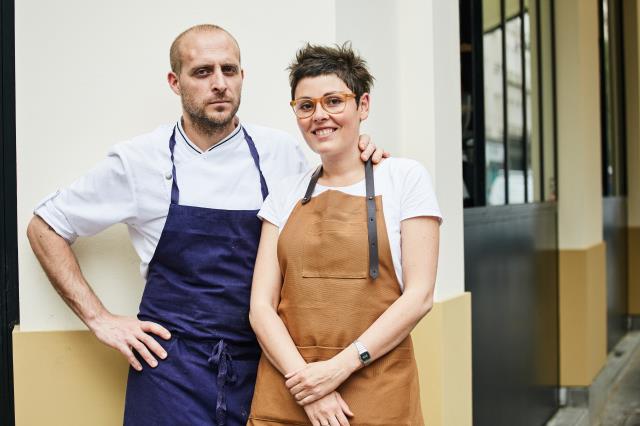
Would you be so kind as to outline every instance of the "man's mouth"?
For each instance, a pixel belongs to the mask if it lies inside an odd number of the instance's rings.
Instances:
[[[325,136],[333,133],[337,130],[334,128],[323,128],[312,131],[312,133],[318,136]]]

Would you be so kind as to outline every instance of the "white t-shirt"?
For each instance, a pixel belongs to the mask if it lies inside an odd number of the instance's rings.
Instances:
[[[436,217],[441,222],[442,218],[429,173],[421,164],[413,160],[393,157],[385,160],[374,169],[375,194],[381,195],[386,227],[388,235],[395,272],[401,287],[403,286],[402,277],[401,243],[400,222],[413,217],[426,216]],[[314,168],[302,174],[286,178],[271,191],[258,214],[259,217],[272,223],[282,230],[297,202],[304,196]],[[343,187],[328,187],[317,184],[312,196],[316,196],[329,189],[337,190],[351,195],[362,196],[366,195],[365,179],[355,184]]]
[[[79,236],[93,235],[116,223],[126,223],[133,245],[141,260],[141,275],[146,278],[148,265],[154,253],[166,220],[170,203],[172,179],[169,140],[175,124],[162,125],[152,132],[115,145],[101,162],[69,186],[46,197],[33,211],[67,241],[72,242]],[[232,210],[258,210],[263,203],[258,172],[240,126],[208,151],[202,152],[188,139],[178,120],[174,153],[177,181],[180,192],[179,204],[201,207]],[[286,132],[259,126],[242,124],[252,138],[259,154],[262,171],[269,189],[286,176],[299,174],[309,166],[296,140]]]

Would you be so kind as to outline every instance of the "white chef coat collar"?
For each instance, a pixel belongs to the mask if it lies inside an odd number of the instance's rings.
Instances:
[[[191,141],[186,134],[182,125],[182,118],[177,119],[177,127],[178,131],[176,135],[177,138],[182,140],[185,144],[198,154],[205,153]],[[231,140],[240,133],[241,127],[240,122],[238,118],[238,124],[233,131],[216,144],[208,149],[206,152],[209,152]]]

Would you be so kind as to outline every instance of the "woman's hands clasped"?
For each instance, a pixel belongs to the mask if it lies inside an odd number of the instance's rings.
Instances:
[[[338,392],[334,391],[321,398],[304,406],[304,409],[313,426],[349,426],[349,422],[347,416],[352,418],[353,414],[346,403]]]
[[[336,389],[350,376],[351,372],[335,358],[329,359],[330,360],[309,363],[303,368],[294,373],[290,373],[285,376],[286,381],[285,384],[296,401],[299,405],[304,406],[320,399]]]

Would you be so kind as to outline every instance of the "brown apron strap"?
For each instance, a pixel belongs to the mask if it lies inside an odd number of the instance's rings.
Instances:
[[[378,252],[377,229],[376,208],[373,169],[373,165],[370,158],[365,164],[366,205],[367,207],[367,223],[369,250],[369,274],[371,278],[375,280],[379,274],[379,259]],[[305,195],[301,201],[302,206],[307,204],[311,199],[318,180],[322,174],[322,164],[313,173],[309,182]]]

